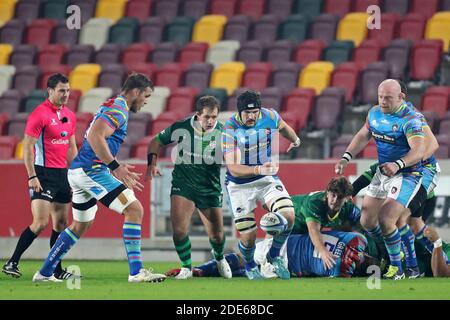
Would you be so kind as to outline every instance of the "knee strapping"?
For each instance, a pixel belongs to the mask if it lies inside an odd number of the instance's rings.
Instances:
[[[238,231],[242,234],[248,233],[253,231],[257,229],[254,213],[251,213],[244,215],[234,219],[235,224]]]

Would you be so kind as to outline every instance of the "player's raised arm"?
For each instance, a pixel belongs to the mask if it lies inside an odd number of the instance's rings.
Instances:
[[[297,135],[294,129],[287,124],[284,120],[280,119],[278,128],[281,135],[291,141],[291,143],[288,148],[287,151],[288,152],[292,149],[300,146],[301,144],[301,140]]]
[[[343,174],[345,168],[348,164],[352,157],[358,154],[362,151],[369,141],[371,137],[371,135],[366,123],[358,132],[354,137],[349,145],[346,150],[340,161],[336,164],[335,169],[336,174]]]

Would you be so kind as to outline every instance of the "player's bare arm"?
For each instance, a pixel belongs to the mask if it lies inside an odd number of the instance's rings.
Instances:
[[[89,131],[87,139],[90,145],[97,156],[104,164],[109,164],[115,160],[110,151],[107,143],[106,139],[114,133],[114,130],[105,123],[106,122],[96,120],[92,127],[90,131]],[[141,174],[128,170],[135,167],[127,164],[121,164],[116,168],[112,172],[114,176],[125,184],[128,188],[133,189],[135,186],[137,190],[142,191],[143,185],[138,182],[139,177]]]
[[[322,259],[326,269],[330,269],[334,266],[336,262],[334,257],[333,257],[332,253],[327,250],[324,244],[322,235],[320,231],[321,227],[320,223],[313,221],[307,221],[308,232],[316,250],[319,252],[321,259]]]
[[[301,142],[301,140],[297,135],[294,129],[287,124],[284,120],[280,120],[278,129],[281,135],[291,141],[291,143],[288,148],[287,151],[288,152],[292,149],[300,146]]]
[[[417,136],[409,139],[408,142],[410,149],[408,153],[403,157],[395,162],[390,162],[386,163],[381,166],[383,173],[390,177],[394,175],[401,169],[404,167],[408,167],[415,164],[423,159],[425,150],[424,137],[422,136]]]
[[[157,167],[157,157],[161,148],[161,144],[157,138],[157,136],[154,136],[150,143],[148,147],[148,151],[147,160],[148,160],[146,173],[145,177],[145,181],[150,180],[154,177],[158,175],[160,176],[162,175],[160,171]]]
[[[35,144],[38,139],[31,136],[25,134],[23,142],[24,161],[25,165],[28,175],[28,184],[29,188],[36,192],[43,191],[43,189],[37,176],[34,166],[35,159],[34,148]]]
[[[436,230],[431,227],[427,227],[423,235],[428,238],[433,243],[434,247],[432,254],[431,265],[434,278],[435,277],[450,277],[450,266],[446,262],[444,258],[442,246],[442,241],[439,235]]]
[[[225,162],[230,173],[235,177],[245,178],[246,177],[251,177],[261,175],[275,175],[278,171],[279,167],[275,164],[270,162],[264,163],[263,165],[253,166],[249,166],[240,164],[241,158],[241,153],[239,149],[234,149],[236,150],[230,151],[225,153],[224,158],[225,156]]]
[[[423,159],[427,159],[431,157],[438,149],[439,148],[439,144],[435,136],[431,130],[428,126],[422,128],[425,136],[424,145],[425,143],[425,149]]]
[[[354,137],[346,150],[344,155],[339,162],[335,165],[335,174],[343,174],[345,169],[352,157],[360,153],[364,148],[370,140],[371,136],[369,129],[364,124],[363,126]]]

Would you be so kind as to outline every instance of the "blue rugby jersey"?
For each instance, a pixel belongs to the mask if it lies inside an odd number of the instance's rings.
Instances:
[[[272,145],[275,133],[279,126],[281,119],[280,115],[273,109],[262,108],[258,119],[253,127],[248,127],[242,122],[238,113],[234,114],[225,124],[225,130],[224,153],[239,149],[241,152],[241,160],[240,164],[244,165],[253,166],[261,165],[267,162],[271,162],[272,150]],[[228,180],[240,184],[246,183],[260,179],[265,176],[259,176],[247,178],[240,178],[234,177],[227,169],[226,178]]]
[[[127,133],[127,129],[129,109],[125,99],[122,95],[115,98],[110,99],[103,104],[95,115],[87,130],[81,147],[78,154],[72,162],[70,169],[83,168],[88,169],[96,165],[100,165],[106,168],[106,164],[103,164],[98,158],[87,140],[88,133],[95,121],[103,121],[114,130],[114,133],[106,139],[109,148],[113,156],[116,156],[122,143],[123,143]]]

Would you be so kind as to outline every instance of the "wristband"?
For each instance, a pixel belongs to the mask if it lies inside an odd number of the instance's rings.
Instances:
[[[156,163],[157,155],[156,153],[149,153],[147,156],[147,166],[153,165],[152,164],[154,158]]]
[[[113,161],[112,161],[107,165],[110,170],[113,171],[119,167],[120,165],[115,158]]]
[[[29,181],[35,178],[37,178],[37,175],[35,175],[30,177],[29,176],[28,181]]]
[[[351,153],[346,151],[342,157],[342,159],[346,160],[347,162],[351,162],[350,161],[353,157]]]
[[[301,140],[298,136],[295,142],[293,142],[293,146],[295,147],[299,147],[301,144]]]
[[[406,166],[404,161],[401,158],[399,159],[394,162],[399,168],[399,170],[403,169]]]
[[[438,248],[442,246],[443,243],[441,238],[440,238],[434,242],[433,243],[434,248]]]

